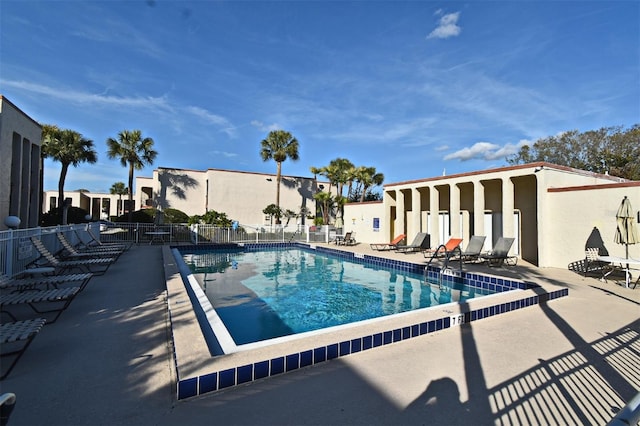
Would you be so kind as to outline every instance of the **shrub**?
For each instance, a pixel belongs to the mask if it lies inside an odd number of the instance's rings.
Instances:
[[[83,209],[78,207],[70,206],[67,213],[67,224],[82,223],[87,223],[86,217],[88,213],[87,211]],[[61,220],[59,210],[58,208],[52,208],[49,212],[45,213],[41,216],[40,222],[40,226],[46,227],[49,226],[61,225]]]

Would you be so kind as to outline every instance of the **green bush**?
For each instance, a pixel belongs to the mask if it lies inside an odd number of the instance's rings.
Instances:
[[[76,207],[71,206],[68,210],[67,215],[67,224],[87,223],[86,217],[88,213],[86,210]],[[40,222],[40,226],[46,227],[60,225],[61,221],[60,213],[58,208],[52,208],[49,212],[45,213],[41,216]]]
[[[164,223],[187,223],[189,219],[189,216],[181,210],[170,208],[164,209]]]
[[[225,227],[230,227],[233,221],[227,217],[226,213],[221,213],[211,210],[203,215],[195,215],[188,218],[188,224],[211,224],[216,226]]]
[[[131,221],[133,223],[154,223],[155,209],[142,209],[132,212],[132,217],[133,218],[129,219],[129,215],[130,214],[126,213],[116,218],[115,222],[126,223]]]

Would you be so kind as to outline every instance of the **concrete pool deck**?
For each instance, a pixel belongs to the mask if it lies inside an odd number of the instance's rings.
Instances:
[[[162,251],[166,246],[136,246],[122,256],[104,276],[95,277],[54,324],[47,325],[34,340],[8,378],[0,383],[1,391],[17,393],[17,404],[8,425],[118,424],[123,425],[182,424],[374,424],[605,424],[640,388],[640,289],[627,289],[612,281],[606,283],[565,270],[536,268],[526,264],[505,268],[467,267],[536,282],[541,285],[569,288],[569,296],[538,305],[354,354],[256,382],[186,400],[176,401],[176,383]],[[426,261],[421,254],[373,253],[366,244],[342,249],[418,262]]]

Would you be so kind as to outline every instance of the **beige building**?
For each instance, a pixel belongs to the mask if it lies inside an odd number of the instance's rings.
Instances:
[[[180,169],[159,168],[153,172],[153,177],[139,177],[135,178],[134,210],[147,207],[153,207],[163,210],[169,208],[181,210],[189,216],[202,215],[211,210],[226,214],[231,219],[236,220],[246,226],[261,227],[272,224],[272,218],[261,212],[264,208],[276,202],[276,175],[270,174],[211,169],[203,171]],[[319,190],[322,184],[312,178],[289,176],[283,176],[280,191],[280,208],[299,213],[304,206],[310,216],[315,216],[316,206],[313,194]],[[119,215],[122,211],[122,205],[117,195],[70,191],[65,193],[65,198],[70,198],[73,206],[88,210],[94,219],[105,219]],[[45,192],[44,212],[57,205],[57,191]],[[290,225],[307,224],[308,218],[291,219]],[[282,222],[287,222],[283,217]]]
[[[388,242],[396,235],[405,233],[411,241],[417,232],[429,232],[433,248],[453,237],[464,238],[463,248],[472,235],[487,235],[485,249],[490,249],[499,236],[515,237],[512,253],[537,266],[566,268],[569,263],[584,259],[585,246],[598,244],[613,256],[625,256],[625,248],[613,242],[616,225],[615,215],[624,196],[628,197],[636,211],[640,208],[640,182],[627,180],[546,163],[529,164],[385,185],[382,203],[348,204],[345,208],[345,231],[355,231],[359,242]],[[629,247],[629,255],[640,260],[640,243]]]
[[[93,220],[104,219],[106,220],[113,217],[121,215],[125,212],[124,208],[128,202],[128,195],[121,196],[107,193],[98,193],[79,191],[64,191],[64,198],[71,200],[71,206],[81,208],[90,213]],[[43,212],[48,212],[53,208],[58,207],[58,190],[44,191],[43,206]],[[134,211],[138,208],[139,204],[134,200]]]
[[[41,178],[41,137],[42,129],[40,125],[17,107],[6,98],[0,95],[0,231],[7,228],[4,222],[7,216],[17,216],[21,220],[20,227],[25,228],[34,227],[38,225],[40,209]]]
[[[262,212],[267,206],[276,202],[276,175],[270,174],[213,169],[203,171],[179,169],[159,168],[153,172],[153,178],[137,181],[138,194],[136,200],[141,205],[151,205],[160,209],[173,208],[181,210],[190,216],[201,215],[211,210],[224,213],[231,219],[236,220],[245,225],[260,227],[271,224],[272,218]],[[313,196],[322,184],[312,178],[283,175],[280,190],[280,208],[299,213],[304,206],[311,216],[315,216],[316,205]],[[306,224],[306,218],[300,220],[300,224]],[[282,218],[284,224],[286,219]]]

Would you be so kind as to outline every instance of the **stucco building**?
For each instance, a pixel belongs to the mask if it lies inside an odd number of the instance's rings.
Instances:
[[[153,171],[153,177],[137,177],[134,190],[134,210],[147,207],[153,207],[163,210],[169,208],[181,210],[189,216],[202,215],[211,210],[226,214],[230,219],[237,220],[244,225],[260,227],[274,223],[273,219],[261,212],[270,204],[276,204],[276,175],[270,174],[212,169],[202,171],[196,170],[159,168]],[[326,184],[312,178],[292,176],[282,176],[280,192],[280,208],[298,213],[304,207],[310,216],[315,216],[316,204],[312,196]],[[122,204],[118,195],[70,191],[65,193],[65,197],[73,200],[71,205],[88,210],[94,219],[104,219],[122,214]],[[57,203],[57,191],[46,191],[43,211],[47,211]],[[292,223],[307,224],[307,217],[296,219]]]
[[[345,208],[345,230],[356,232],[357,240],[363,242],[388,242],[396,235],[405,233],[410,241],[417,232],[429,232],[433,248],[453,237],[464,238],[463,248],[472,235],[486,235],[485,249],[490,249],[499,236],[516,238],[511,251],[532,264],[547,267],[566,267],[570,263],[584,258],[585,247],[596,245],[616,256],[625,256],[625,248],[613,242],[616,225],[615,214],[624,196],[628,197],[636,211],[640,206],[640,182],[613,177],[546,163],[528,164],[384,185],[383,202],[360,204],[348,204]],[[630,256],[640,259],[640,243],[629,247]]]
[[[11,102],[4,96],[0,95],[0,230],[6,229],[4,221],[7,216],[16,216],[21,219],[20,228],[26,228],[37,226],[40,212],[41,176],[41,137],[42,129],[40,125]]]

